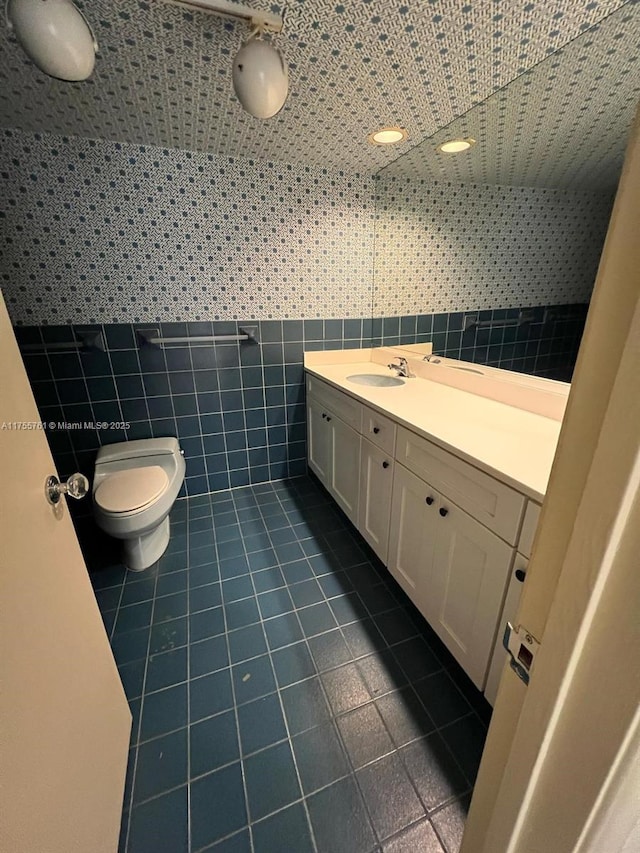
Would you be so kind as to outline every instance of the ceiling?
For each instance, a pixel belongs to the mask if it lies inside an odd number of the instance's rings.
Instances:
[[[409,130],[411,147],[420,143],[624,5],[620,0],[559,0],[553,3],[439,0],[291,0],[281,8],[265,0],[256,0],[255,6],[284,12],[285,28],[278,42],[290,69],[291,94],[281,114],[265,122],[244,114],[231,89],[231,59],[246,31],[243,26],[153,0],[77,0],[93,27],[101,47],[92,79],[75,85],[50,79],[33,67],[4,27],[0,36],[0,126],[24,130],[178,148],[372,174],[398,156],[399,149],[380,149],[365,142],[368,132],[386,124],[401,124]]]
[[[628,134],[640,97],[640,3],[629,3],[499,91],[383,169],[381,176],[396,179],[450,180],[457,183],[548,187],[607,192],[615,191],[623,160]],[[473,137],[478,143],[467,152],[453,156],[437,152],[437,144],[449,139]]]

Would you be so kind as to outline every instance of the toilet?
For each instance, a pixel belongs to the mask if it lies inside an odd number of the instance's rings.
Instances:
[[[177,439],[169,437],[115,443],[102,447],[97,454],[93,486],[94,516],[99,527],[114,538],[123,540],[123,562],[131,571],[142,571],[157,561],[167,548],[170,536],[169,513],[177,497],[185,477],[185,462]]]

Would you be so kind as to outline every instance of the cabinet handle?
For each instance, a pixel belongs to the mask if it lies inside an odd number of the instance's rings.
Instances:
[[[516,579],[520,582],[524,582],[526,575],[526,570],[522,569],[516,569],[515,574]]]
[[[327,422],[331,421],[332,420],[331,416],[328,416],[327,414],[326,418]]]
[[[442,517],[446,517],[449,511],[446,508],[442,507],[439,509],[439,513]]]
[[[380,432],[380,428],[378,427],[374,427],[373,429],[373,433],[376,434],[378,434]]]
[[[382,464],[382,466],[385,470],[386,469],[388,468],[390,463],[388,461],[384,461]]]
[[[434,499],[432,496],[428,496],[427,498],[426,496],[426,504],[430,506],[434,503]]]
[[[327,416],[326,415],[326,413],[322,413],[322,417],[324,420]]]

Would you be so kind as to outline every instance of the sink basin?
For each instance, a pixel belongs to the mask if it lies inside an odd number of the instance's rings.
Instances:
[[[345,377],[350,381],[362,385],[378,387],[392,387],[404,385],[404,380],[397,377],[374,374],[356,374]]]

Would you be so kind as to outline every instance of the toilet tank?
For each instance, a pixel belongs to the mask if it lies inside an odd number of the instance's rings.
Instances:
[[[177,438],[167,437],[120,442],[103,446],[98,452],[96,459],[96,466],[128,460],[142,459],[149,457],[176,456],[180,454],[180,448]],[[149,464],[145,462],[141,464]]]

